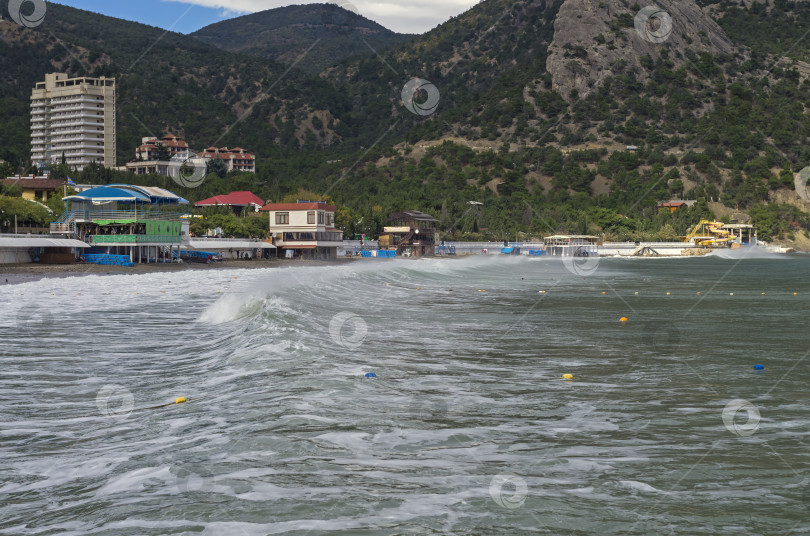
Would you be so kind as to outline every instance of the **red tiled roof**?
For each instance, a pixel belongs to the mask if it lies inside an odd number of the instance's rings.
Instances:
[[[64,181],[57,179],[38,179],[24,178],[18,179],[12,178],[10,179],[3,179],[2,184],[9,186],[19,186],[24,189],[52,190],[56,190],[62,187],[65,183]]]
[[[319,209],[331,212],[336,212],[336,207],[326,203],[316,202],[312,202],[308,203],[284,203],[268,204],[262,207],[260,211],[280,211],[309,210],[315,210]]]
[[[195,203],[195,206],[226,205],[242,206],[255,205],[261,206],[264,205],[264,201],[253,193],[248,191],[236,191],[229,194],[215,196]]]

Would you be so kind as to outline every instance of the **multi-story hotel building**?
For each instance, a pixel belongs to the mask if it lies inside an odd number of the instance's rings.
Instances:
[[[69,78],[65,73],[50,73],[45,75],[45,81],[37,83],[31,97],[32,162],[37,165],[60,163],[64,155],[66,163],[75,169],[80,169],[93,162],[112,167],[116,165],[116,125],[115,78]]]

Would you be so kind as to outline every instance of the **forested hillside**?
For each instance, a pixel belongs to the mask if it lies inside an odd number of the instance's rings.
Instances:
[[[382,52],[413,37],[409,35],[395,33],[368,19],[335,4],[309,4],[283,7],[242,16],[210,25],[190,35],[204,42],[232,52],[240,52],[289,64],[296,62],[296,67],[310,73],[317,73],[345,59],[360,56],[368,56],[371,50]]]
[[[192,200],[237,189],[250,189],[266,199],[280,199],[301,189],[330,197],[342,207],[341,222],[347,232],[377,232],[391,211],[416,208],[439,216],[448,237],[497,238],[563,232],[605,233],[610,239],[675,238],[701,217],[753,218],[765,239],[808,237],[810,205],[793,192],[795,173],[810,164],[807,65],[802,62],[810,50],[802,25],[810,19],[810,8],[803,2],[664,2],[674,19],[661,39],[652,39],[638,29],[640,6],[621,0],[487,0],[426,34],[360,58],[341,60],[314,75],[248,54],[223,51],[191,38],[140,25],[53,5],[43,26],[28,30],[0,21],[0,69],[3,158],[21,166],[27,155],[27,98],[31,86],[47,71],[61,69],[74,74],[107,74],[119,77],[119,159],[128,160],[140,136],[169,130],[186,136],[192,144],[241,145],[259,154],[258,174],[208,178],[201,187],[190,192],[161,177],[133,178],[94,168],[78,177],[84,181],[139,180],[176,189]],[[657,215],[656,202],[674,197],[699,200],[692,209]],[[412,107],[402,88],[417,78],[422,80]],[[480,210],[470,211],[470,200],[484,202]],[[580,22],[601,17],[597,25]]]

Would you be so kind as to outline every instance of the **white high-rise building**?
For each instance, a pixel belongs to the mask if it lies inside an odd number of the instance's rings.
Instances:
[[[81,169],[94,161],[110,168],[116,165],[116,119],[115,78],[69,78],[65,73],[50,73],[45,75],[45,81],[38,83],[32,93],[31,127],[32,133],[32,161],[37,165],[60,163],[63,157],[72,168]]]

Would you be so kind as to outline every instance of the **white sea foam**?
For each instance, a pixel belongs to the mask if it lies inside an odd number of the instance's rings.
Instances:
[[[716,249],[707,254],[706,257],[710,257],[735,260],[758,259],[780,260],[789,259],[790,257],[784,254],[778,253],[764,248],[753,246],[755,247],[744,247],[733,249]]]

